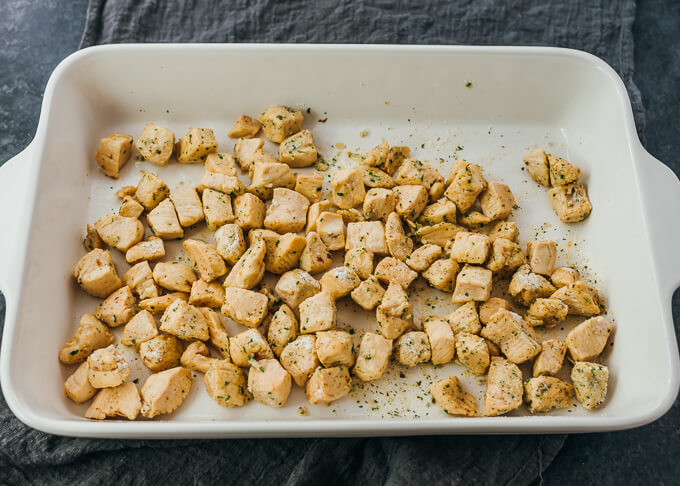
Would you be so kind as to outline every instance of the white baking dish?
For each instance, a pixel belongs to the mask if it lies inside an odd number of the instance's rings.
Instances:
[[[670,305],[672,293],[680,283],[680,259],[676,247],[680,238],[680,185],[675,174],[645,151],[638,140],[626,91],[616,72],[600,60],[582,52],[553,48],[485,47],[252,45],[124,45],[89,48],[70,56],[57,67],[48,83],[37,133],[31,145],[0,169],[0,286],[7,303],[0,367],[3,393],[13,412],[28,425],[52,433],[78,436],[151,438],[577,432],[612,430],[638,426],[662,416],[672,404],[678,391],[679,363]],[[415,382],[454,372],[460,375],[460,366],[411,370],[401,382],[393,377],[365,393],[374,398],[391,389],[391,398],[369,404],[357,403],[357,396],[347,397],[331,407],[308,407],[309,415],[298,414],[298,406],[307,405],[301,390],[296,390],[283,410],[274,410],[255,403],[237,410],[220,409],[202,390],[200,375],[185,405],[164,420],[94,422],[81,418],[85,406],[76,406],[63,397],[62,382],[69,372],[57,363],[57,351],[74,330],[79,314],[92,310],[96,302],[79,291],[70,274],[82,252],[81,239],[85,223],[118,208],[112,189],[136,181],[142,168],[159,169],[130,160],[119,182],[103,177],[91,159],[99,138],[116,131],[138,134],[146,121],[156,121],[182,134],[190,125],[215,128],[223,150],[232,150],[225,131],[240,113],[257,113],[273,103],[312,107],[309,125],[327,157],[338,151],[337,141],[364,151],[385,137],[391,143],[406,142],[420,159],[446,158],[443,173],[453,153],[482,165],[489,174],[510,184],[523,210],[515,212],[524,242],[540,230],[560,242],[562,260],[580,264],[605,297],[617,326],[614,345],[605,358],[613,373],[606,407],[590,414],[579,407],[553,415],[488,418],[452,418],[422,400]],[[536,187],[520,169],[522,156],[531,145],[546,146],[582,167],[594,209],[586,223],[564,227],[551,211],[545,191]],[[174,165],[160,172],[167,183],[197,179],[202,168]],[[370,315],[341,315],[340,322],[371,321]],[[468,384],[475,379],[461,375]]]

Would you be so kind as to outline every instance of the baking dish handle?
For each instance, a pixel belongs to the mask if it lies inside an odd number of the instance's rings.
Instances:
[[[662,291],[667,292],[671,295],[680,285],[680,181],[675,173],[670,168],[650,154],[641,147],[642,159],[646,161],[639,175],[643,197],[643,202],[653,250],[657,268],[657,274],[662,286]]]

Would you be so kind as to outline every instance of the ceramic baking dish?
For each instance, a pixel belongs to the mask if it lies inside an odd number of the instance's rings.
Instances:
[[[37,134],[29,147],[0,168],[0,286],[7,303],[0,368],[3,393],[15,416],[32,427],[56,434],[97,437],[164,438],[578,432],[613,430],[639,426],[662,416],[674,402],[678,390],[679,362],[671,310],[671,295],[680,283],[680,227],[676,220],[680,205],[680,182],[670,170],[644,150],[636,134],[631,108],[623,82],[607,64],[586,53],[558,48],[288,45],[122,45],[88,48],[69,57],[56,68],[47,85]],[[554,415],[528,416],[521,412],[498,418],[453,418],[432,405],[425,388],[437,377],[456,372],[481,401],[483,386],[456,365],[395,371],[379,383],[355,391],[332,406],[309,406],[301,389],[294,390],[286,407],[278,411],[256,403],[237,409],[221,409],[203,391],[199,374],[185,403],[175,414],[153,421],[89,421],[81,417],[86,406],[76,406],[63,397],[62,383],[71,371],[58,364],[57,351],[73,332],[80,314],[92,311],[97,301],[80,292],[70,273],[83,252],[81,241],[85,224],[118,207],[113,191],[124,184],[135,184],[142,169],[156,170],[170,185],[199,179],[202,167],[173,164],[166,169],[130,160],[118,182],[102,176],[91,159],[99,139],[112,132],[139,134],[148,120],[168,126],[180,136],[191,126],[214,127],[223,151],[233,148],[225,132],[240,113],[257,114],[272,103],[311,108],[306,120],[326,158],[343,164],[349,150],[363,152],[383,139],[412,146],[416,157],[437,164],[445,174],[456,156],[481,164],[487,174],[510,185],[522,209],[514,212],[524,241],[540,236],[558,240],[561,263],[576,263],[603,294],[618,329],[604,357],[612,375],[606,407],[590,413],[575,405]],[[594,210],[587,222],[566,227],[552,213],[545,190],[532,183],[521,169],[521,156],[534,146],[542,146],[582,167]],[[339,323],[374,327],[373,316],[342,308]],[[431,299],[424,285],[417,283],[418,313],[433,302],[440,313],[447,309],[446,299]],[[120,274],[126,269],[116,255]],[[143,373],[138,362],[132,373]]]

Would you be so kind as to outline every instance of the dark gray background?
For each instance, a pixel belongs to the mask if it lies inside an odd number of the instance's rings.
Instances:
[[[43,89],[51,71],[59,61],[77,49],[85,20],[87,0],[2,0],[0,4],[0,122],[0,163],[10,158],[30,142],[37,124]],[[583,434],[570,436],[562,450],[543,476],[547,484],[593,483],[598,484],[634,484],[647,482],[677,484],[680,480],[680,440],[680,408],[677,403],[665,417],[650,425],[630,431],[602,434]],[[640,89],[646,112],[645,145],[651,153],[680,173],[680,161],[675,157],[680,151],[680,2],[672,0],[639,0],[634,32],[636,66],[634,80]],[[676,293],[673,301],[676,329],[680,307],[680,293]],[[9,439],[0,433],[0,442]]]

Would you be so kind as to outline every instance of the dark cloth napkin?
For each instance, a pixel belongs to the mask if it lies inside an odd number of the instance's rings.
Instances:
[[[537,479],[561,449],[566,435],[417,437],[399,438],[153,441],[75,439],[47,435],[24,426],[11,414],[3,398],[0,402],[0,483],[79,484],[211,483],[242,484],[527,484]],[[633,82],[633,50],[632,25],[635,15],[635,0],[599,2],[584,0],[526,0],[514,2],[487,0],[429,0],[424,2],[327,0],[279,2],[272,0],[197,1],[183,0],[90,0],[81,47],[110,43],[143,42],[265,42],[546,45],[582,49],[602,57],[618,71],[629,89],[639,130],[645,118],[639,93]],[[0,305],[0,321],[4,320],[4,305]]]

